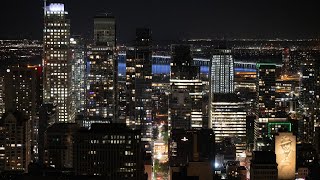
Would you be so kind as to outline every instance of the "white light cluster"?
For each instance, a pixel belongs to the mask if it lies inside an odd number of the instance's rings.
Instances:
[[[58,3],[52,3],[48,6],[47,7],[47,11],[54,12],[64,12],[64,4]]]

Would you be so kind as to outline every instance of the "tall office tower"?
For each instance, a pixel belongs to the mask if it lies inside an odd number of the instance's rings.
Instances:
[[[0,123],[0,172],[7,171],[11,171],[13,170],[27,172],[28,170],[28,166],[31,161],[31,153],[30,151],[31,147],[31,143],[30,136],[28,136],[28,118],[22,113],[18,111],[7,111],[4,115]]]
[[[75,109],[77,114],[81,114],[85,113],[86,105],[86,79],[87,75],[86,70],[87,72],[86,65],[86,47],[83,41],[84,41],[80,36],[76,36],[70,39],[70,46],[72,54],[72,58],[71,63],[72,69],[71,74],[72,72],[72,88],[73,106]]]
[[[4,75],[4,90],[5,98],[4,96],[5,108],[6,112],[10,112],[17,111],[21,112],[28,121],[26,128],[26,136],[30,139],[31,145],[30,149],[27,149],[32,157],[33,161],[36,159],[38,146],[37,144],[38,122],[38,111],[42,100],[41,97],[41,89],[42,67],[34,66],[28,66],[26,67],[12,67],[8,68]]]
[[[233,93],[234,91],[234,60],[232,55],[232,51],[228,49],[216,49],[213,53],[212,59],[211,70],[211,82],[210,80],[211,86],[211,93]]]
[[[212,108],[212,127],[215,134],[215,139],[216,143],[222,142],[226,137],[232,139],[232,141],[236,147],[236,154],[239,155],[246,150],[246,118],[245,103],[241,101],[239,97],[235,94],[231,93],[225,94],[227,93],[223,93],[217,94],[217,92],[211,106]]]
[[[150,145],[152,134],[152,65],[151,32],[149,29],[145,29],[141,28],[136,30],[136,39],[134,49],[129,50],[127,51],[126,72],[126,84],[127,92],[126,99],[127,97],[126,112],[126,123],[129,127],[136,128],[140,128],[142,135],[142,141],[147,142],[145,145],[145,149],[151,154],[151,149]]]
[[[207,118],[206,105],[203,100],[204,92],[204,85],[199,76],[200,70],[198,66],[192,66],[192,58],[190,48],[190,46],[186,45],[172,45],[172,57],[170,79],[170,85],[169,108],[169,129],[181,128],[185,129],[196,128],[203,128],[208,127],[208,123]]]
[[[258,63],[257,66],[257,102],[256,100],[257,106],[257,119],[255,125],[255,149],[260,150],[268,144],[267,140],[268,138],[268,122],[270,122],[272,118],[276,118],[275,101],[276,91],[275,93],[276,80],[276,76],[275,72],[276,68],[276,65],[271,63]]]
[[[44,33],[43,40],[44,45],[43,68],[44,66],[43,73],[44,73],[43,86],[44,91],[43,94],[44,102],[52,102],[57,104],[58,122],[73,122],[75,117],[75,113],[72,106],[72,101],[71,72],[70,45],[70,22],[68,18],[68,12],[65,11],[64,4],[56,3],[52,3],[45,7],[44,22]]]
[[[87,93],[87,115],[92,117],[95,116],[105,118],[111,121],[115,122],[117,114],[116,107],[117,109],[117,89],[116,87],[117,83],[118,67],[116,61],[116,29],[115,31],[116,26],[115,17],[105,14],[94,16],[94,44],[88,54],[89,58],[88,66]]]
[[[303,142],[308,143],[312,143],[314,138],[315,127],[319,127],[320,123],[319,117],[320,111],[319,113],[320,101],[320,73],[319,66],[320,54],[313,52],[305,52],[302,59],[300,68],[301,72],[300,81],[300,107],[302,111],[302,117],[300,133],[300,137]]]
[[[112,180],[123,180],[121,179],[137,180],[144,179],[143,158],[142,159],[143,153],[141,147],[140,134],[141,134],[140,130],[132,130],[125,126],[125,124],[115,123],[117,124],[92,124],[91,130],[85,129],[81,129],[76,132],[75,137],[75,141],[73,150],[74,154],[73,158],[74,170],[76,175],[97,175]]]

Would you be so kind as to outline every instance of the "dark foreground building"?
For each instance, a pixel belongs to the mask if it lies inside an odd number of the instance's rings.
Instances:
[[[81,129],[75,133],[74,142],[74,147],[73,160],[74,170],[76,175],[92,175],[105,176],[106,179],[119,180],[125,179],[132,180],[137,180],[144,179],[144,173],[141,143],[140,139],[141,134],[140,130],[131,130],[124,125],[126,124],[92,124],[90,129]]]
[[[250,167],[250,179],[256,180],[254,179],[265,180],[277,180],[278,178],[278,170],[277,166],[276,157],[275,153],[270,151],[254,151],[253,154]]]
[[[212,129],[191,130],[173,129],[171,133],[169,156],[170,166],[170,176],[172,180],[188,179],[197,178],[201,180],[213,179],[213,171],[214,151],[215,147],[214,140],[214,134]]]

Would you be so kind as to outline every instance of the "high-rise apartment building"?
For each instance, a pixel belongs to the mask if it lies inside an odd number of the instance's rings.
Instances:
[[[116,25],[115,18],[107,14],[102,14],[94,17],[94,44],[89,51],[88,56],[88,64],[87,93],[87,116],[93,116],[102,117],[115,122],[117,114],[116,106],[117,100],[117,83],[118,67],[116,61]]]
[[[65,9],[64,4],[58,3],[51,3],[44,6],[44,28],[43,41],[44,45],[43,66],[43,94],[44,102],[54,102],[57,106],[58,122],[73,122],[75,117],[75,112],[72,106],[71,66],[70,49],[70,22],[68,18],[68,13]]]

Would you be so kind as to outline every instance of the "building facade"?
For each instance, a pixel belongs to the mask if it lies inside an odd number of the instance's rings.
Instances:
[[[278,171],[277,167],[276,156],[274,152],[268,151],[254,151],[253,154],[250,166],[250,179],[269,180],[278,180]]]
[[[44,45],[43,66],[43,94],[44,102],[53,102],[57,105],[58,122],[73,122],[75,117],[75,112],[72,106],[71,66],[70,47],[70,22],[68,18],[68,13],[65,9],[64,4],[56,3],[50,3],[44,7],[44,28],[43,41]]]
[[[142,134],[142,139],[145,143],[145,148],[148,153],[151,153],[151,145],[150,145],[152,134],[152,64],[151,33],[150,29],[141,28],[136,30],[136,38],[134,48],[127,50],[126,55],[126,124],[130,127],[140,129]]]
[[[104,176],[110,179],[118,180],[125,179],[139,180],[144,178],[142,151],[140,138],[141,138],[140,130],[132,130],[126,127],[125,124],[92,124],[91,129],[82,129],[77,132],[75,136],[73,164],[74,164],[75,175],[93,175]]]
[[[215,134],[215,139],[217,143],[222,142],[224,138],[231,138],[234,143],[236,147],[236,151],[237,155],[244,152],[246,149],[246,117],[245,104],[240,100],[236,94],[232,94],[216,94],[211,106],[212,127]]]
[[[275,103],[276,97],[276,65],[272,63],[257,63],[257,97],[256,101],[257,105],[257,113],[256,111],[257,118],[255,124],[255,150],[261,150],[269,144],[268,139],[268,130],[267,128],[268,124],[271,120],[276,118],[276,101]]]
[[[94,17],[94,44],[91,48],[88,54],[88,60],[87,99],[87,116],[96,116],[105,118],[111,121],[116,121],[117,113],[116,107],[117,99],[117,83],[118,67],[116,61],[116,36],[115,31],[116,25],[115,18],[107,14],[102,14]]]
[[[22,113],[18,111],[7,111],[1,120],[0,131],[0,171],[17,171],[28,172],[28,166],[31,161],[31,141],[28,131],[30,130],[28,127],[28,118]]]
[[[234,60],[232,55],[232,51],[229,49],[215,49],[213,53],[211,65],[211,93],[233,93],[234,91]]]
[[[72,69],[71,74],[72,72],[72,87],[73,107],[75,108],[76,114],[76,115],[80,114],[84,114],[86,109],[86,84],[87,72],[86,51],[86,47],[83,41],[85,41],[79,36],[75,36],[70,39],[70,46],[72,54],[72,58],[71,63]]]
[[[28,121],[26,129],[26,134],[31,144],[30,153],[34,161],[37,159],[38,143],[38,133],[39,123],[38,112],[42,99],[41,89],[42,79],[42,66],[21,66],[19,67],[12,67],[8,68],[4,74],[4,80],[3,84],[5,97],[4,95],[5,108],[6,112],[12,112],[17,111],[21,112]]]
[[[201,81],[200,76],[200,70],[199,66],[194,66],[191,51],[189,45],[172,45],[172,57],[170,77],[170,84],[169,107],[169,129],[181,128],[185,129],[198,128],[204,128],[208,127],[208,116],[207,109],[205,101],[205,84]]]

